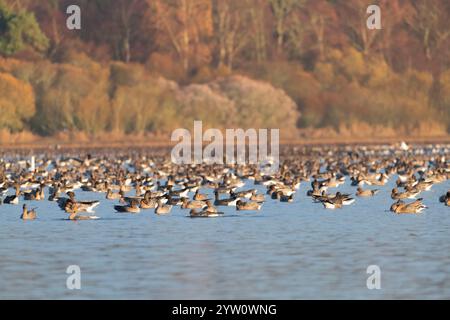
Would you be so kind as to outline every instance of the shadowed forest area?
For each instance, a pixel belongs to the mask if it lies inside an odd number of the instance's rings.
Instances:
[[[443,0],[238,0],[0,0],[0,143],[15,141],[33,141],[39,137],[55,137],[62,140],[112,139],[127,136],[168,136],[173,129],[181,127],[192,128],[193,120],[203,120],[204,127],[225,128],[281,128],[281,136],[294,139],[305,137],[342,137],[446,136],[450,130],[450,1]],[[69,30],[66,26],[66,7],[75,4],[81,7],[82,30]],[[369,30],[366,26],[367,6],[377,3],[381,9],[382,30]]]

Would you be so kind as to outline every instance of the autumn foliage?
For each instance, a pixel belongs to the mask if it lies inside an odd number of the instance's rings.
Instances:
[[[0,130],[11,132],[28,131],[40,136],[59,135],[75,131],[86,136],[121,135],[166,134],[179,127],[191,128],[193,120],[203,120],[205,127],[225,128],[232,127],[281,128],[282,136],[297,137],[301,130],[313,130],[351,136],[411,134],[420,135],[445,135],[450,129],[450,35],[448,24],[450,17],[450,2],[443,0],[386,0],[374,1],[382,10],[382,30],[370,30],[366,28],[367,2],[360,0],[333,1],[319,0],[132,0],[73,1],[59,0],[46,1],[0,0]],[[65,8],[71,4],[80,5],[82,12],[82,30],[69,31],[65,26]]]

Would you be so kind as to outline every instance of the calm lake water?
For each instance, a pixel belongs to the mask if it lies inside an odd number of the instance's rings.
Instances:
[[[438,202],[438,198],[450,188],[450,182],[434,185],[431,190],[421,193],[428,208],[420,215],[396,215],[388,211],[391,204],[390,191],[396,178],[392,176],[389,182],[374,198],[358,198],[355,203],[340,210],[326,210],[305,195],[310,183],[303,183],[294,203],[289,204],[268,200],[259,213],[237,213],[234,207],[224,207],[225,216],[220,218],[200,219],[187,218],[188,211],[175,208],[169,216],[156,216],[151,209],[132,216],[115,213],[112,206],[117,202],[105,200],[104,195],[77,191],[78,200],[103,199],[96,212],[102,220],[74,222],[64,220],[67,216],[55,204],[48,201],[29,203],[29,207],[37,207],[38,221],[25,222],[20,220],[21,206],[0,205],[0,298],[37,299],[310,299],[329,298],[333,299],[450,298],[450,208]],[[66,285],[68,265],[80,265],[82,290],[67,290]],[[381,270],[381,290],[367,290],[368,265],[378,265]],[[340,190],[354,192],[348,181]]]

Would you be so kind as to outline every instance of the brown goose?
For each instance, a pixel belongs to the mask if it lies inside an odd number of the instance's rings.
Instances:
[[[140,209],[138,205],[138,201],[134,200],[132,201],[131,201],[130,205],[115,205],[114,208],[117,212],[126,213],[133,213],[133,214],[141,212],[140,211]]]
[[[254,202],[245,202],[241,200],[238,200],[236,204],[236,209],[239,211],[247,210],[250,211],[256,211],[260,210],[262,206],[260,203]]]
[[[181,207],[183,209],[202,209],[206,207],[208,205],[203,201],[196,200],[190,201],[187,199],[189,198],[182,198],[182,202],[183,200]]]
[[[217,217],[223,215],[223,212],[214,212],[216,213],[209,212],[205,210],[199,211],[194,210],[196,209],[192,209],[190,212],[190,217],[193,218],[204,218]]]
[[[356,196],[363,197],[369,197],[373,196],[379,192],[379,189],[368,190],[364,190],[360,187],[357,188]]]
[[[423,198],[420,198],[410,203],[406,203],[400,200],[399,200],[391,206],[390,211],[393,211],[394,213],[401,214],[413,214],[420,213],[426,208],[427,208],[422,202]]]
[[[23,206],[23,212],[21,216],[21,219],[24,220],[35,220],[37,215],[35,209],[29,210],[28,211],[27,207],[25,203]]]
[[[173,206],[171,205],[166,205],[161,202],[161,200],[158,200],[158,204],[155,210],[155,214],[159,215],[163,215],[168,214],[170,213]]]

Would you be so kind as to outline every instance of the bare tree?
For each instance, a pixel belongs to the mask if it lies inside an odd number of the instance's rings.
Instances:
[[[263,0],[245,0],[249,7],[249,15],[251,23],[251,35],[254,45],[255,59],[259,62],[265,61],[267,57],[267,45],[265,27],[265,22],[264,24],[265,16],[266,2]]]
[[[210,10],[210,5],[209,0],[174,0],[170,1],[154,0],[148,0],[149,4],[152,5],[156,12],[157,23],[160,30],[163,31],[168,38],[177,55],[181,60],[184,71],[188,72],[191,67],[191,59],[195,51],[195,47],[201,42],[202,35],[211,33],[210,19],[207,15]]]
[[[445,112],[446,108],[442,94],[441,74],[442,70],[449,61],[448,54],[448,49],[450,45],[450,29],[448,25],[450,17],[450,4],[447,0],[424,1],[422,0],[412,1],[415,11],[414,15],[410,16],[407,22],[410,28],[420,40],[426,58],[433,77],[433,85],[430,91],[430,102],[445,116],[450,116]]]
[[[235,57],[248,42],[248,8],[241,3],[233,0],[218,0],[214,2],[216,22],[215,20],[215,31],[218,47],[218,67],[226,65],[230,71],[232,70]]]
[[[287,25],[289,17],[295,9],[300,7],[304,4],[304,0],[269,0],[271,7],[275,20],[275,31],[277,39],[277,50],[278,54],[282,53],[285,40],[288,30],[290,26]]]
[[[361,51],[364,55],[368,55],[371,50],[373,50],[381,33],[379,29],[372,30],[368,29],[366,24],[367,20],[367,16],[366,11],[368,6],[367,1],[361,0],[348,0],[344,1],[340,0],[337,7],[341,14],[340,18],[345,27],[347,35],[352,45],[357,49]]]

